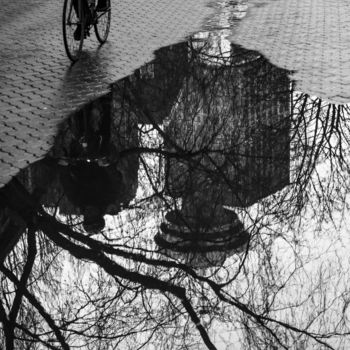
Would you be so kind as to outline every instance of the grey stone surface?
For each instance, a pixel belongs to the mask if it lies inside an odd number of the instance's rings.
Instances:
[[[296,81],[296,89],[312,96],[316,96],[337,104],[350,103],[350,22],[349,18],[350,10],[350,2],[346,0],[250,0],[247,15],[230,36],[230,40],[247,48],[259,51],[275,65],[293,71],[292,79]]]
[[[108,42],[100,48],[94,34],[84,42],[84,57],[72,67],[65,54],[62,36],[61,20],[63,5],[63,0],[13,0],[2,4],[0,12],[0,187],[7,183],[22,168],[34,161],[43,157],[50,147],[58,125],[69,114],[83,104],[108,91],[109,84],[131,73],[135,69],[152,59],[152,54],[157,48],[175,43],[199,29],[203,21],[212,11],[207,5],[207,0],[138,0],[112,1],[112,25]]]
[[[109,84],[125,76],[152,59],[154,50],[177,42],[201,28],[222,30],[220,41],[224,46],[224,37],[229,36],[230,40],[247,48],[259,51],[278,66],[293,71],[292,77],[296,82],[296,88],[302,91],[336,103],[350,103],[350,22],[348,18],[350,3],[345,0],[237,0],[214,0],[208,5],[208,0],[126,0],[122,2],[112,1],[112,26],[108,42],[100,48],[93,34],[84,44],[84,57],[76,64],[71,66],[63,47],[61,20],[63,0],[14,0],[1,7],[0,18],[0,187],[7,183],[22,168],[45,155],[50,148],[59,123],[68,115],[85,103],[108,91]]]

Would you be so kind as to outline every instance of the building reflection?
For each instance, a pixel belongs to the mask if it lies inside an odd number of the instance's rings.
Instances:
[[[179,200],[173,202],[181,204],[168,212],[155,239],[158,245],[169,254],[185,261],[195,267],[205,267],[221,265],[228,255],[242,251],[249,240],[249,235],[234,211],[234,207],[247,207],[289,185],[289,133],[290,129],[291,95],[289,79],[286,71],[273,66],[258,54],[235,46],[231,47],[230,58],[225,65],[210,64],[204,42],[202,48],[198,41],[192,52],[192,60],[197,63],[191,74],[185,79],[177,102],[166,121],[167,151],[180,153],[182,157],[168,158],[166,168],[166,190],[168,195]]]
[[[125,119],[122,115],[118,114],[112,102],[113,92],[97,100],[90,103],[66,120],[61,126],[53,147],[47,157],[43,160],[34,164],[24,172],[22,179],[29,191],[35,195],[45,207],[58,207],[61,215],[66,216],[83,216],[83,228],[90,233],[97,233],[105,227],[104,217],[105,214],[115,215],[134,198],[137,188],[138,161],[137,156],[133,155],[120,159],[119,152],[126,148],[138,147],[136,121],[131,119]]]
[[[173,102],[178,94],[185,71],[187,59],[187,43],[182,43],[159,50],[153,62],[142,67],[133,74],[113,84],[110,93],[88,104],[69,118],[61,125],[53,146],[47,157],[24,170],[20,175],[21,182],[24,183],[29,192],[35,195],[45,207],[58,208],[61,215],[66,217],[83,216],[83,228],[90,233],[100,232],[105,225],[104,214],[116,215],[135,198],[138,185],[138,169],[139,125],[150,124],[161,124],[164,118],[169,115]],[[120,154],[126,150],[135,150],[120,158]]]
[[[26,188],[45,207],[58,208],[62,216],[84,216],[84,227],[87,232],[99,232],[104,226],[104,214],[115,215],[132,202],[136,195],[139,181],[139,154],[141,125],[147,125],[158,128],[164,138],[165,149],[178,155],[166,160],[166,193],[168,198],[181,199],[181,205],[168,212],[155,240],[161,247],[178,256],[191,256],[196,265],[221,264],[228,254],[241,251],[249,240],[249,235],[232,208],[248,206],[284,187],[289,181],[289,132],[290,92],[287,72],[272,66],[257,53],[231,45],[229,55],[225,52],[225,60],[207,60],[215,54],[206,40],[196,39],[158,50],[155,60],[113,85],[110,93],[90,103],[69,118],[61,125],[53,146],[47,157],[24,170],[19,177]]]

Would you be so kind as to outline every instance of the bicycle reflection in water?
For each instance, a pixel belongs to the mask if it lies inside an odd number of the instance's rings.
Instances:
[[[136,155],[119,159],[119,153],[123,148],[121,138],[116,131],[119,126],[111,116],[110,96],[107,95],[85,107],[74,116],[65,121],[62,125],[49,156],[38,165],[37,174],[35,169],[31,171],[36,175],[36,184],[40,184],[42,191],[40,201],[45,205],[52,207],[58,204],[61,214],[70,216],[74,215],[83,216],[83,228],[89,234],[95,234],[101,232],[105,226],[105,221],[104,217],[106,214],[115,215],[134,198],[137,187],[138,160]],[[137,133],[131,134],[132,142],[137,144]],[[114,127],[114,133],[110,132]]]

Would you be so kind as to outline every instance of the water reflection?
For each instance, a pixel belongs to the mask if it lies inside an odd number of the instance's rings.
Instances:
[[[157,235],[157,241],[161,246],[184,252],[193,251],[186,260],[196,259],[202,253],[242,250],[242,246],[248,241],[249,236],[232,208],[249,206],[261,199],[289,185],[289,143],[291,99],[289,82],[285,71],[277,69],[269,64],[258,55],[235,47],[230,48],[230,60],[223,66],[216,66],[217,62],[208,61],[207,41],[202,43],[202,48],[197,41],[193,59],[207,64],[199,66],[186,77],[177,101],[165,123],[165,132],[168,142],[166,149],[171,152],[183,152],[193,157],[183,157],[166,160],[166,194],[181,198],[181,207],[166,214],[166,222],[160,227],[163,234]],[[206,255],[207,264],[216,260],[223,262],[216,254]]]
[[[138,164],[136,156],[119,159],[119,152],[126,148],[137,146],[137,132],[133,127],[131,119],[112,118],[117,115],[112,101],[112,95],[110,94],[87,105],[75,115],[67,119],[62,125],[51,150],[46,159],[37,163],[25,170],[22,176],[26,183],[30,183],[27,190],[39,196],[41,204],[47,207],[59,207],[60,214],[68,216],[82,215],[84,229],[90,233],[97,233],[105,227],[103,216],[107,214],[115,215],[136,196]]]
[[[213,57],[212,42],[194,37],[195,42],[184,43],[162,50],[158,53],[156,61],[143,67],[133,75],[114,84],[111,93],[89,104],[62,124],[54,145],[47,158],[26,170],[30,179],[31,187],[29,191],[40,194],[40,204],[51,208],[58,205],[60,214],[67,216],[81,215],[84,230],[91,234],[100,232],[105,226],[104,214],[116,215],[136,197],[139,164],[138,155],[142,149],[140,131],[147,125],[163,129],[158,131],[165,141],[164,151],[172,156],[165,156],[165,183],[164,194],[172,199],[168,204],[175,208],[168,212],[156,238],[157,243],[169,252],[184,252],[182,258],[189,263],[193,259],[200,264],[215,265],[224,261],[227,254],[242,251],[249,239],[249,235],[235,213],[233,207],[247,207],[285,187],[289,182],[289,146],[291,94],[287,72],[272,66],[257,53],[233,46],[222,57],[228,57],[224,66],[208,58]],[[181,207],[176,207],[176,197],[181,199]]]
[[[159,50],[154,61],[113,85],[109,94],[89,104],[62,123],[54,145],[45,159],[33,164],[1,191],[1,258],[2,288],[10,294],[21,279],[34,282],[22,293],[19,288],[14,299],[26,298],[15,318],[19,326],[14,327],[7,320],[12,311],[11,297],[1,302],[0,319],[7,326],[1,334],[8,340],[16,332],[19,338],[31,337],[44,344],[60,344],[55,348],[68,348],[67,343],[97,347],[130,349],[143,345],[147,348],[206,348],[213,349],[242,344],[241,348],[255,349],[281,347],[292,349],[324,346],[326,336],[335,348],[343,344],[332,332],[346,332],[346,325],[338,330],[339,318],[333,314],[345,307],[339,300],[347,300],[346,268],[326,279],[313,280],[321,271],[317,263],[325,252],[307,235],[320,233],[343,209],[349,186],[346,179],[348,150],[343,147],[347,136],[347,108],[325,104],[306,95],[293,93],[287,71],[273,66],[258,53],[231,44],[224,53],[205,36],[197,36],[187,42]],[[327,295],[328,289],[336,296],[329,308],[313,301],[320,295]],[[335,321],[323,324],[331,312]],[[311,254],[311,248],[320,253],[317,259]],[[340,240],[340,230],[331,234]],[[308,268],[311,260],[315,270]]]

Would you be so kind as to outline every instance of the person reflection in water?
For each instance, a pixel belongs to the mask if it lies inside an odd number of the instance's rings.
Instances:
[[[136,193],[137,185],[138,159],[133,156],[119,159],[119,153],[130,141],[132,145],[137,144],[137,135],[129,121],[121,120],[121,116],[112,110],[111,96],[107,95],[91,103],[67,120],[61,127],[47,161],[51,168],[56,170],[54,187],[47,196],[51,206],[59,201],[60,213],[70,215],[83,215],[83,228],[89,234],[96,234],[105,228],[105,214],[115,215],[121,210],[122,206],[128,205]],[[130,131],[127,138],[122,136],[125,123]]]
[[[68,133],[64,134],[66,139],[62,146],[63,156],[58,157],[58,168],[60,180],[65,194],[67,198],[72,204],[78,208],[83,217],[83,226],[86,232],[90,234],[94,234],[100,232],[105,226],[104,216],[109,205],[115,202],[121,195],[120,186],[123,181],[121,173],[110,164],[117,153],[115,148],[110,141],[110,118],[100,113],[98,108],[94,107],[88,112],[83,109],[75,118],[70,120]]]
[[[71,203],[78,208],[83,216],[83,226],[86,232],[90,234],[94,234],[100,232],[105,226],[104,216],[109,206],[114,204],[114,210],[119,212],[120,206],[117,208],[115,203],[123,195],[121,189],[123,182],[123,176],[118,170],[111,166],[102,167],[95,163],[91,163],[81,161],[78,163],[66,166],[59,165],[60,179],[66,196]]]
[[[68,125],[64,130],[64,134],[61,146],[62,150],[60,158],[60,163],[65,165],[65,159],[67,164],[74,164],[78,162],[83,163],[95,163],[101,166],[106,166],[115,160],[118,152],[115,146],[111,141],[111,120],[107,108],[102,108],[96,103],[91,105],[91,109],[85,108],[78,112],[76,116],[68,121]]]

